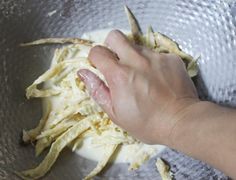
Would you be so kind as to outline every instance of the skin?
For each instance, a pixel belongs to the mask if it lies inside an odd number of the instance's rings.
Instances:
[[[204,161],[221,170],[233,178],[236,178],[236,111],[233,109],[222,107],[213,103],[199,100],[197,92],[192,82],[187,73],[183,62],[178,56],[171,54],[158,54],[149,49],[131,44],[121,32],[117,30],[113,30],[108,35],[105,42],[108,48],[101,46],[96,46],[91,49],[88,57],[92,64],[102,72],[107,82],[108,86],[89,70],[83,69],[77,72],[85,84],[91,95],[94,99],[112,119],[112,121],[127,131],[133,136],[146,143],[153,144],[163,144],[189,155],[197,159]]]

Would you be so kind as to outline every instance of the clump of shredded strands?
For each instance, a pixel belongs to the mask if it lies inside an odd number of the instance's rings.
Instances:
[[[94,73],[105,82],[104,76],[94,67],[90,64],[87,58],[89,51],[94,45],[93,41],[77,38],[50,38],[33,41],[29,43],[21,44],[21,46],[29,46],[42,44],[67,43],[72,43],[55,50],[54,56],[52,60],[51,67],[34,81],[26,90],[26,96],[28,99],[33,98],[40,98],[44,99],[45,109],[42,117],[39,122],[38,126],[31,130],[23,130],[23,141],[27,143],[35,143],[35,152],[38,157],[47,147],[50,147],[49,152],[41,163],[35,168],[20,172],[17,172],[17,175],[24,179],[36,179],[45,175],[50,169],[55,162],[61,152],[66,146],[70,146],[74,151],[86,137],[92,137],[94,145],[99,145],[104,147],[104,153],[97,165],[84,179],[90,179],[102,171],[118,147],[129,144],[133,144],[142,145],[142,143],[132,137],[126,132],[112,122],[108,116],[93,100],[90,96],[83,83],[77,75],[77,71],[81,69],[88,69]],[[146,34],[142,34],[136,20],[133,15],[127,7],[125,8],[131,27],[131,34],[128,35],[130,41],[140,44],[152,49],[157,52],[174,53],[180,56],[185,63],[188,72],[191,78],[197,74],[197,67],[196,62],[192,57],[181,51],[176,43],[169,38],[157,32],[154,32],[150,26]],[[151,147],[150,150],[146,150],[135,155],[134,161],[130,165],[130,169],[137,169],[142,164],[150,158],[153,152]],[[58,105],[53,104],[53,99],[59,101]],[[136,159],[142,159],[139,161]]]

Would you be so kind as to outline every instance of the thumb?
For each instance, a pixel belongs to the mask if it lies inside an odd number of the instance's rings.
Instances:
[[[112,104],[111,100],[110,91],[109,89],[103,81],[96,75],[92,72],[86,69],[82,69],[77,72],[78,75],[85,84],[86,87],[89,92],[90,95],[102,108],[110,117],[113,117]]]

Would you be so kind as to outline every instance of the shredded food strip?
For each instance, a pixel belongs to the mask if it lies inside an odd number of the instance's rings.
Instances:
[[[23,43],[19,45],[22,46],[30,46],[34,45],[49,44],[63,44],[67,43],[78,44],[83,44],[91,46],[93,42],[91,41],[79,38],[44,38],[46,39],[41,39],[31,42],[27,43]]]
[[[172,180],[173,178],[172,179],[172,174],[170,170],[170,166],[165,163],[161,158],[158,158],[156,162],[156,165],[157,169],[161,176],[162,180]]]
[[[24,171],[19,174],[22,178],[32,178],[36,179],[41,177],[45,175],[54,163],[62,150],[67,146],[67,144],[74,140],[77,137],[86,130],[89,129],[89,121],[97,121],[100,119],[99,115],[95,115],[93,116],[89,116],[79,122],[74,126],[67,131],[54,142],[51,147],[49,152],[42,162],[36,167],[36,168]]]
[[[112,156],[118,146],[118,144],[114,144],[116,145],[107,145],[105,146],[105,150],[101,161],[99,161],[97,165],[84,179],[84,180],[88,180],[95,176],[96,175],[100,172],[102,171],[102,170],[108,162],[109,160]]]

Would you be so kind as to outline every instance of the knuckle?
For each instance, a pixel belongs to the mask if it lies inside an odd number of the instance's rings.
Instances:
[[[94,54],[99,53],[102,49],[103,51],[103,47],[101,45],[97,45],[92,48],[91,49],[89,54],[93,55]]]
[[[108,35],[109,38],[116,38],[120,36],[121,34],[121,32],[120,31],[115,29],[116,30],[111,30]]]
[[[137,47],[133,47],[132,50],[131,48],[133,56],[135,60],[134,64],[135,62],[139,68],[144,69],[149,69],[151,66],[151,59],[149,57],[145,56],[145,54],[150,53],[152,52],[146,52],[146,49],[145,48],[136,46]]]
[[[170,59],[168,54],[160,54],[158,58],[157,59],[157,64],[158,68],[162,68],[160,69],[165,68],[170,68],[168,67],[173,66],[173,62],[171,58]]]
[[[167,53],[169,54],[162,54],[163,57],[161,57],[159,62],[161,63],[159,64],[171,66],[176,66],[180,67],[181,66],[185,66],[184,62],[177,54],[171,53]]]
[[[179,56],[175,54],[171,53],[172,54],[169,54],[170,59],[171,59],[175,62],[181,65],[185,64],[184,63],[180,56]]]
[[[166,55],[168,56],[168,57],[172,59],[177,60],[181,58],[177,55],[173,53],[170,53]]]
[[[161,53],[156,55],[158,56],[157,57],[158,61],[164,61],[166,59],[167,55],[168,54]]]
[[[140,57],[139,64],[141,67],[142,68],[146,70],[149,70],[151,67],[151,61],[149,59],[142,57],[141,59]]]
[[[94,46],[94,47],[90,49],[88,56],[88,59],[92,60],[95,56],[96,58],[97,53],[100,53],[98,52],[102,49],[101,48],[100,46]]]
[[[108,44],[114,43],[118,43],[122,46],[126,44],[128,42],[126,38],[122,32],[118,30],[114,30],[110,31],[106,39],[106,42],[108,42]]]
[[[117,78],[115,79],[120,82],[127,82],[129,78],[129,74],[127,69],[123,67],[124,68],[120,68],[116,70],[114,75],[116,76],[113,76]]]

